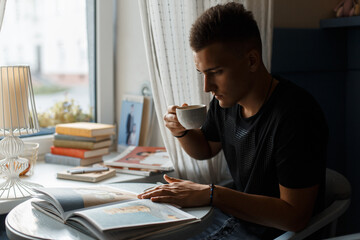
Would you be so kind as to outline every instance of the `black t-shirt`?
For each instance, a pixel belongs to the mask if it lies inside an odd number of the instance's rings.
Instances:
[[[279,83],[268,100],[255,115],[249,118],[243,118],[241,114],[241,106],[237,104],[229,108],[221,108],[215,98],[211,101],[206,121],[202,128],[205,137],[210,141],[221,142],[223,151],[237,190],[252,194],[257,194],[274,197],[279,197],[279,184],[288,188],[303,188],[320,184],[320,189],[314,213],[320,211],[323,207],[326,161],[326,151],[328,135],[328,130],[325,118],[320,107],[314,98],[303,89],[286,80],[278,79]]]

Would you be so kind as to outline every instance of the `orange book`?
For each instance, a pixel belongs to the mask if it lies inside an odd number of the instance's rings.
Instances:
[[[109,153],[109,148],[103,148],[92,150],[83,149],[67,148],[51,146],[51,153],[54,154],[68,156],[82,158],[87,158],[104,155]]]

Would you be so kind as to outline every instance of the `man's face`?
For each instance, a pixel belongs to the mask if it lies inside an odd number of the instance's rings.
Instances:
[[[245,99],[252,86],[250,79],[250,70],[249,68],[250,64],[247,57],[247,54],[241,54],[237,48],[233,47],[232,48],[221,43],[214,43],[197,52],[194,52],[194,59],[197,70],[204,75],[204,92],[211,92],[219,102],[220,106],[224,108],[231,107]]]

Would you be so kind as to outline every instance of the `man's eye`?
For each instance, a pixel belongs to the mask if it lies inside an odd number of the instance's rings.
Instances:
[[[212,73],[214,74],[220,74],[224,71],[222,70],[218,70],[214,72]]]

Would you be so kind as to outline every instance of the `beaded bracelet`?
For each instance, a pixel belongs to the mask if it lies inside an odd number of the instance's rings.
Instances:
[[[212,182],[212,184],[210,184],[210,206],[212,206],[213,199],[215,186]]]
[[[185,130],[183,134],[179,136],[173,136],[177,138],[182,138],[183,137],[187,134],[189,130]]]

